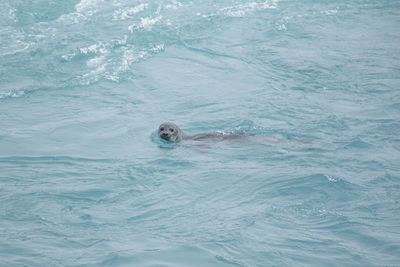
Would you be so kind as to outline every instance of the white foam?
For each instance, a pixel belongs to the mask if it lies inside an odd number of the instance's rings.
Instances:
[[[69,13],[61,15],[57,20],[58,21],[63,22],[64,25],[69,24],[77,24],[85,20],[95,14],[100,10],[96,9],[96,7],[105,0],[82,0],[77,4],[76,3],[75,8],[76,12]]]
[[[91,59],[87,62],[87,66],[93,68],[100,65],[104,60],[105,58],[105,56],[98,56],[100,57],[96,57]]]
[[[276,4],[277,2],[276,0],[272,0],[270,1],[266,1],[262,3],[253,2],[245,4],[237,5],[231,7],[221,8],[219,11],[230,17],[242,17],[247,14],[253,12],[257,10],[269,9],[276,8]]]
[[[63,55],[60,57],[66,61],[69,61],[74,57],[76,56],[76,53],[69,53],[71,54]]]
[[[63,22],[64,25],[73,24],[77,24],[81,21],[86,19],[86,15],[85,17],[83,14],[76,12],[72,12],[74,13],[64,14],[59,17],[58,21]]]
[[[92,8],[102,2],[104,1],[102,0],[81,0],[75,7],[76,11],[79,12],[87,11],[88,9]]]
[[[104,77],[105,79],[110,80],[115,82],[119,82],[120,79],[117,75],[117,73],[109,74],[110,73],[104,75]]]
[[[107,52],[107,50],[102,42],[97,43],[99,44],[94,44],[90,46],[81,48],[79,50],[82,54],[95,53],[99,53],[103,54]]]
[[[142,3],[137,6],[125,9],[120,9],[114,12],[113,17],[114,20],[123,20],[129,18],[130,18],[134,15],[144,10],[148,7],[148,3],[144,4]]]
[[[162,19],[162,18],[161,14],[160,16],[154,18],[150,17],[145,18],[141,18],[141,22],[139,24],[135,24],[131,25],[128,27],[129,31],[133,32],[136,29],[143,28],[147,30],[150,30],[152,27],[154,25]]]
[[[175,0],[173,0],[171,4],[170,4],[165,5],[166,10],[167,9],[171,9],[176,10],[183,5],[182,4],[182,3]]]
[[[278,30],[287,30],[287,26],[286,28],[285,24],[282,24],[277,26]]]
[[[332,182],[336,182],[339,180],[329,175],[324,175],[327,179],[328,181]]]
[[[139,26],[140,27],[147,29],[149,28],[158,22],[162,19],[162,16],[157,16],[159,17],[152,18],[148,17],[150,18],[141,18],[141,22]]]
[[[148,55],[148,52],[144,51],[146,50],[142,50],[137,52],[131,49],[127,50],[129,49],[125,50],[123,55],[122,58],[121,67],[120,65],[119,71],[124,71],[128,70],[130,65],[135,62],[137,62],[144,58]]]
[[[146,50],[147,49],[145,49],[138,51],[133,50],[133,48],[126,49],[123,54],[122,59],[121,66],[119,67],[119,71],[124,71],[128,70],[131,64],[142,60],[145,59],[153,54],[153,53],[157,53],[164,50],[164,44],[160,44],[152,47]]]
[[[159,44],[161,45],[157,45],[150,49],[150,51],[155,52],[159,52],[164,50],[164,44]]]

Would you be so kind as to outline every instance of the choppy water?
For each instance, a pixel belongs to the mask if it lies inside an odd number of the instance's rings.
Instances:
[[[163,1],[93,0],[45,1],[1,0],[0,8],[0,266],[7,266],[270,266],[399,266],[400,260],[400,6],[399,1],[350,0],[344,1],[280,0]],[[201,146],[164,144],[155,133],[159,123],[172,120],[188,133],[215,131],[238,131],[285,140],[299,138],[313,141],[309,144],[290,142],[222,142]]]

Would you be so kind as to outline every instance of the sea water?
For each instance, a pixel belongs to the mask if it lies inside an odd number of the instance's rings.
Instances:
[[[1,0],[0,9],[0,266],[400,266],[400,2],[393,0],[334,0],[330,1],[252,0],[191,1],[181,0],[64,0]],[[156,132],[158,124],[171,120],[189,134],[218,131],[244,133],[250,136],[266,136],[255,141],[227,141],[198,144],[170,144],[160,140]]]

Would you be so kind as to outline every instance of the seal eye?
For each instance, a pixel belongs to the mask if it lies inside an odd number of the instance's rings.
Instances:
[[[165,129],[162,127],[161,126],[160,131],[163,131]]]
[[[174,129],[170,128],[170,131],[173,132],[174,132]]]

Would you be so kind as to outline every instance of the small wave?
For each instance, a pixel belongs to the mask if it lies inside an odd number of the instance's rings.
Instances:
[[[155,131],[151,134],[150,139],[153,143],[157,144],[159,148],[166,149],[173,149],[179,146],[179,144],[177,143],[170,142],[163,139],[159,138],[157,131]]]
[[[0,40],[1,38],[0,47],[0,56],[6,56],[28,51],[35,47],[37,37],[40,38],[40,35],[28,35],[18,30],[17,28],[9,26],[5,26],[7,27],[0,28]]]
[[[338,178],[334,178],[336,177],[330,175],[324,174],[324,175],[327,179],[328,181],[333,182],[338,182]]]
[[[136,51],[132,49],[125,49],[124,53],[123,53],[121,65],[118,70],[123,71],[127,70],[132,63],[138,62],[146,58],[152,54],[153,53],[157,53],[164,50],[164,44],[160,44],[154,46],[147,49],[143,49],[139,51]]]
[[[119,160],[108,158],[91,158],[83,157],[69,156],[59,155],[57,156],[10,156],[0,157],[0,162],[6,163],[21,164],[41,164],[54,163],[68,165],[80,165],[93,162],[94,163],[114,163],[119,161]]]
[[[106,42],[100,41],[96,43],[78,48],[59,57],[66,62],[86,60],[86,66],[89,67],[89,71],[78,76],[77,79],[79,84],[87,85],[96,82],[102,78],[116,82],[119,82],[119,74],[128,70],[133,63],[139,62],[148,58],[155,54],[159,53],[165,49],[165,44],[163,43],[146,45],[146,47],[140,49],[140,48],[128,42],[128,35],[124,34],[122,38],[118,39],[113,39]]]
[[[106,64],[104,64],[97,67],[97,68],[93,70],[88,73],[84,74],[80,77],[80,83],[83,85],[88,85],[96,82],[101,78],[101,74],[102,74],[105,72],[106,68]]]
[[[26,91],[22,90],[11,89],[5,92],[0,92],[0,99],[10,98],[19,97],[25,94],[25,92]]]
[[[10,8],[8,14],[9,12],[9,16],[14,22],[18,22],[17,14],[17,10],[14,8]]]
[[[101,42],[101,41],[91,45],[79,48],[73,52],[71,52],[67,54],[61,56],[62,59],[66,61],[71,61],[73,58],[81,56],[88,56],[93,55],[100,54],[104,55],[109,53],[114,49],[120,46],[123,46],[127,44],[128,35],[124,35],[123,38],[119,39],[113,39],[108,43]]]
[[[104,78],[111,81],[118,82],[119,80],[119,75],[123,72],[129,70],[132,64],[145,60],[153,55],[158,53],[164,50],[164,44],[158,44],[145,48],[139,50],[131,45],[123,46],[117,51],[113,50],[112,44],[104,46],[105,48],[98,49],[94,46],[91,48],[81,48],[79,54],[86,55],[93,53],[97,53],[100,55],[89,59],[86,63],[88,67],[93,69],[88,72],[78,77],[79,83],[85,85],[91,84],[97,82],[99,79]],[[77,56],[75,53],[63,56],[62,58],[68,61]],[[117,57],[114,55],[116,54],[120,55]],[[109,46],[111,50],[107,50]]]
[[[321,11],[321,13],[329,16],[336,15],[338,12],[338,10],[334,9],[331,10]]]
[[[200,247],[192,246],[180,246],[160,248],[160,240],[157,240],[157,245],[151,247],[151,249],[130,251],[132,250],[119,251],[115,253],[109,253],[99,258],[95,265],[108,266],[120,265],[133,266],[190,266],[194,265],[205,266],[237,266],[238,264],[222,256],[214,254],[217,253]]]

